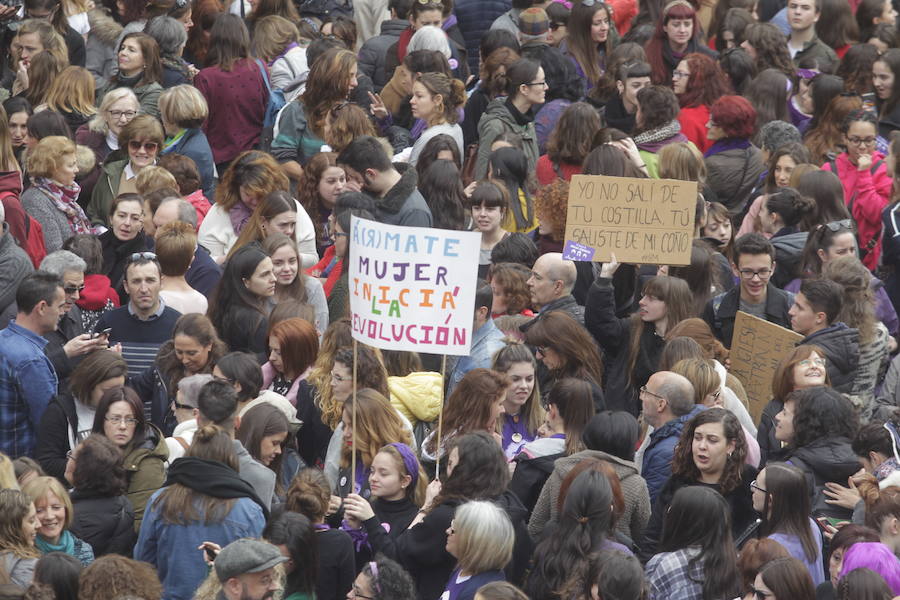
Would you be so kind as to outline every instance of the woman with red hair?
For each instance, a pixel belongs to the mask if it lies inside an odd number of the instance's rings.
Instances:
[[[717,58],[717,53],[701,44],[699,40],[701,31],[695,7],[686,0],[672,0],[664,6],[654,34],[646,46],[647,61],[652,67],[652,83],[660,85],[671,85],[673,72],[684,57],[691,53],[701,53],[713,58]]]
[[[672,84],[681,108],[678,118],[682,132],[701,152],[705,152],[713,143],[707,136],[707,125],[710,113],[710,106],[721,97],[732,92],[726,76],[716,61],[702,53],[690,53],[682,59],[673,73]]]
[[[740,213],[746,204],[751,193],[765,171],[765,167],[760,150],[751,144],[750,139],[755,132],[756,112],[750,102],[741,96],[727,95],[721,97],[712,104],[709,116],[707,138],[714,143],[704,154],[708,174],[707,183],[733,216]]]

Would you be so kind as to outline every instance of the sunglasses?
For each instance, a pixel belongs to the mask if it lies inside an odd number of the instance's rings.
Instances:
[[[143,142],[135,140],[133,140],[128,143],[129,150],[137,152],[143,148],[143,150],[149,153],[154,153],[158,150],[159,146],[158,142],[146,141]]]
[[[844,220],[830,222],[823,225],[833,232],[837,232],[842,229],[852,229],[852,220],[848,219],[842,219]]]
[[[156,261],[158,256],[152,252],[140,252],[138,253],[134,253],[130,255],[127,262],[129,263],[141,260],[145,260]]]

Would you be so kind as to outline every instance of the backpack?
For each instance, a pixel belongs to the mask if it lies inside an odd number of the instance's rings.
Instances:
[[[258,145],[258,149],[269,152],[274,136],[274,130],[278,115],[287,103],[283,91],[271,87],[268,75],[262,62],[258,58],[256,62],[259,68],[268,93],[268,100],[263,123],[263,128],[261,132]]]
[[[46,255],[47,255],[43,231],[41,224],[23,209],[19,203],[17,194],[10,191],[0,193],[0,203],[11,197],[19,204],[19,208],[24,216],[24,239],[16,239],[20,247],[24,250],[31,260],[35,269],[38,269],[40,264]]]

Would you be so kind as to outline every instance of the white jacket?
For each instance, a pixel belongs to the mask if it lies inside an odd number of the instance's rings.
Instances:
[[[301,47],[294,47],[282,56],[274,61],[269,69],[272,88],[283,90],[286,102],[290,102],[305,90],[305,85],[309,72],[309,67],[307,63],[306,49]]]

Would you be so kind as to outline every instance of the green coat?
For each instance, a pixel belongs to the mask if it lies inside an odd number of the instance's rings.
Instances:
[[[141,113],[148,114],[158,119],[160,118],[160,114],[158,106],[159,97],[163,89],[160,83],[151,83],[146,85],[133,87],[132,90],[138,98]],[[97,91],[97,105],[101,105],[104,94],[117,87],[121,87],[111,81]]]
[[[107,225],[110,211],[113,201],[117,196],[122,174],[129,160],[125,159],[104,163],[86,211],[88,217],[92,223]]]
[[[166,475],[166,464],[169,454],[164,434],[152,423],[147,423],[147,436],[144,442],[138,447],[127,446],[125,450],[124,466],[128,481],[126,495],[134,508],[135,516],[135,530],[139,530],[145,507],[152,494],[164,486]]]
[[[475,169],[476,180],[481,180],[487,177],[488,164],[493,142],[502,134],[506,132],[512,132],[522,139],[522,149],[528,161],[529,172],[534,173],[540,153],[535,130],[534,122],[532,121],[523,126],[518,123],[505,105],[507,97],[502,97],[491,101],[479,121],[478,126],[478,141],[479,145]]]

